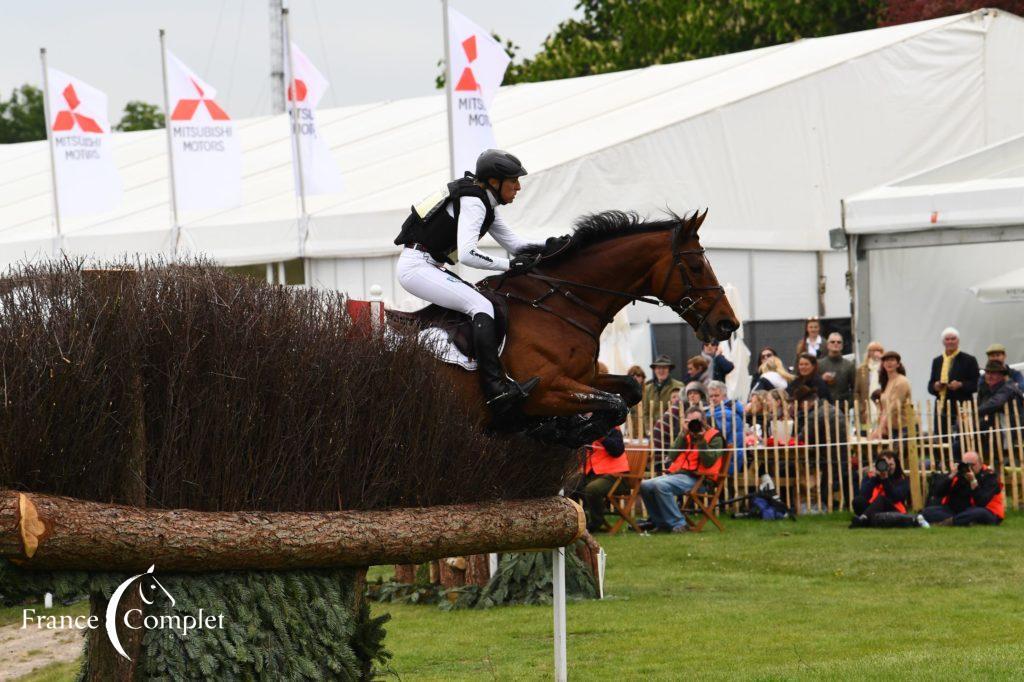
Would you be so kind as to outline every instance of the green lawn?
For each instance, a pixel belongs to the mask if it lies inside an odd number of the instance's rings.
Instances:
[[[677,680],[686,677],[765,680],[815,679],[984,680],[1024,677],[1024,516],[1017,513],[1001,528],[906,530],[846,530],[847,516],[806,517],[797,522],[729,521],[724,535],[712,530],[698,535],[600,536],[609,555],[605,601],[569,603],[569,676],[577,680]],[[375,613],[391,612],[387,643],[394,656],[391,667],[404,680],[551,679],[552,670],[552,611],[550,607],[510,607],[481,611],[442,612],[434,606],[373,605]],[[73,680],[74,665],[52,667],[29,680]],[[370,577],[388,572],[377,567]]]
[[[576,680],[677,679],[690,676],[736,679],[896,679],[907,680],[1024,678],[1024,516],[1012,515],[1003,527],[962,529],[846,530],[847,516],[805,517],[797,522],[728,521],[726,533],[599,537],[608,554],[606,600],[570,603],[567,616],[569,675]],[[391,612],[387,642],[394,655],[392,667],[404,680],[549,679],[552,673],[552,612],[550,607],[511,607],[480,611],[442,612],[431,606],[374,605],[375,613]]]

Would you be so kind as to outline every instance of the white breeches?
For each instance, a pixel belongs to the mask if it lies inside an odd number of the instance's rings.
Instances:
[[[446,308],[464,313],[472,317],[478,313],[483,313],[494,319],[494,312],[492,304],[471,286],[446,271],[429,254],[404,247],[398,260],[397,271],[399,282],[405,290],[417,297]]]

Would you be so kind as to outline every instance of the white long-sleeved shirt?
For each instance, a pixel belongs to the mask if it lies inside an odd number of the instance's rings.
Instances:
[[[509,259],[504,257],[492,257],[478,249],[480,230],[486,216],[485,206],[477,197],[463,196],[460,200],[460,212],[457,230],[457,246],[458,260],[469,267],[486,270],[505,271],[509,269]],[[525,248],[532,246],[543,246],[544,242],[536,242],[523,239],[504,222],[499,213],[495,209],[493,222],[488,232],[507,252],[514,254]],[[489,190],[487,196],[493,210],[498,202]],[[450,216],[454,217],[454,208],[451,203],[445,208]]]

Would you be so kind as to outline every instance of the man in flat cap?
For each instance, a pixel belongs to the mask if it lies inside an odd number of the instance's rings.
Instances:
[[[662,354],[650,365],[654,376],[644,384],[642,404],[644,428],[645,433],[652,418],[655,423],[659,420],[664,412],[670,407],[672,392],[676,390],[682,392],[685,388],[684,382],[670,377],[670,372],[675,366],[674,362],[666,355]]]

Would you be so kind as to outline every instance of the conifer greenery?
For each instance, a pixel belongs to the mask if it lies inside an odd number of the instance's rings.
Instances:
[[[147,630],[144,642],[144,678],[151,680],[193,680],[216,679],[253,680],[359,680],[376,678],[391,658],[384,646],[384,624],[390,616],[371,618],[365,600],[356,601],[354,569],[273,572],[224,572],[197,574],[159,574],[159,581],[175,599],[175,605],[159,600],[146,609],[147,616],[210,614],[224,614],[223,629],[196,629],[185,635],[170,629]],[[127,576],[111,573],[25,571],[0,561],[0,598],[7,605],[51,591],[56,601],[67,601],[95,593],[107,599]]]

